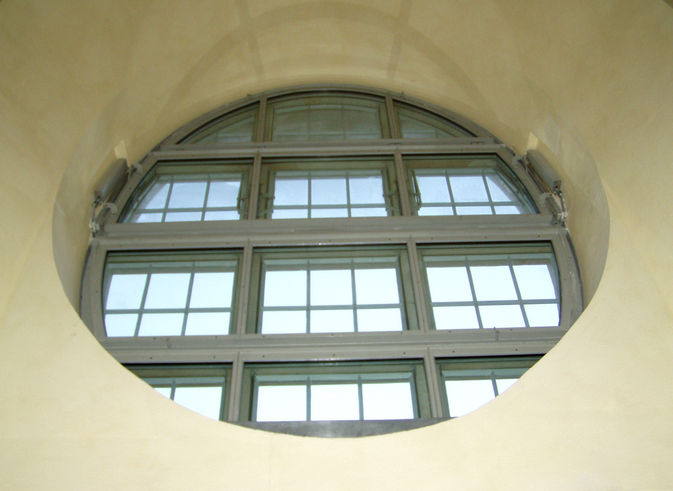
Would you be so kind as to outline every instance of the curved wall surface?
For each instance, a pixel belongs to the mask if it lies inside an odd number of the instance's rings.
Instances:
[[[673,473],[668,462],[673,446],[671,363],[673,352],[673,257],[673,219],[669,209],[673,146],[673,9],[663,1],[564,2],[362,1],[62,2],[0,1],[0,164],[4,173],[1,189],[0,376],[0,474],[7,489],[212,489],[447,489],[664,489],[673,487]],[[403,433],[357,439],[324,440],[266,433],[207,420],[167,401],[118,365],[96,342],[74,310],[87,242],[92,184],[119,155],[135,162],[171,131],[212,108],[262,90],[308,83],[355,83],[407,94],[455,111],[483,126],[522,153],[531,147],[540,150],[562,175],[570,209],[570,229],[582,269],[587,309],[564,339],[510,391],[478,411],[461,419]]]

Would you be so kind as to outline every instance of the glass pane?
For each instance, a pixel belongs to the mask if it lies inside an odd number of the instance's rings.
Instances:
[[[186,330],[185,335],[227,335],[229,331],[230,313],[226,312],[200,312],[198,313],[189,313],[187,317]]]
[[[498,215],[505,215],[522,214],[526,212],[521,208],[522,207],[517,206],[495,206],[495,214]]]
[[[207,308],[230,307],[232,302],[232,297],[234,276],[234,272],[206,272],[204,273],[195,273],[191,293],[190,304],[190,308]]]
[[[353,332],[354,328],[353,311],[349,309],[347,310],[315,310],[310,312],[310,333],[316,333],[343,332]]]
[[[166,200],[168,196],[168,192],[170,185],[168,182],[156,181],[151,187],[143,199],[139,207],[141,209],[163,209],[166,204]]]
[[[323,208],[315,209],[315,208],[311,210],[311,218],[344,218],[348,216],[348,210],[345,208],[329,208],[321,209]]]
[[[389,215],[385,207],[373,208],[368,207],[366,208],[351,208],[351,217],[383,217]]]
[[[469,133],[452,124],[451,123],[429,113],[408,109],[398,106],[397,108],[399,117],[401,133],[403,138],[442,138],[451,137],[470,136]]]
[[[352,305],[353,301],[351,277],[351,270],[312,270],[310,273],[310,291],[311,305],[323,306],[324,305]]]
[[[512,328],[525,327],[523,316],[519,305],[497,305],[495,306],[480,306],[479,310],[482,322],[483,328]]]
[[[414,419],[414,409],[410,382],[399,382],[395,383],[362,383],[363,409],[363,416],[365,420],[379,420],[410,419]]]
[[[207,182],[174,182],[173,185],[169,201],[168,208],[202,208],[204,205],[205,194]]]
[[[135,214],[131,217],[130,221],[136,223],[154,223],[161,222],[163,217],[163,212],[156,213],[145,213]]]
[[[281,141],[298,140],[334,140],[372,138],[381,138],[381,131],[378,113],[379,109],[379,103],[357,98],[338,96],[328,96],[326,97],[311,97],[274,102],[269,106],[273,113],[273,122],[272,139]]]
[[[425,203],[450,203],[451,199],[445,175],[417,175],[416,180],[421,197],[421,201]]]
[[[525,307],[526,316],[530,327],[551,327],[559,325],[559,310],[557,304],[526,304]]]
[[[275,206],[290,205],[308,205],[308,179],[304,178],[300,179],[280,178],[276,178],[275,182],[274,203]]]
[[[178,336],[181,334],[184,315],[183,313],[157,313],[151,314],[146,313],[142,315],[138,336]]]
[[[359,308],[357,312],[358,332],[365,332],[399,331],[403,330],[401,309],[397,308],[387,309],[365,309]]]
[[[237,142],[245,142],[252,141],[252,137],[254,130],[254,126],[256,109],[247,109],[225,117],[206,128],[201,130],[184,140],[184,143],[196,143],[211,144]]]
[[[528,264],[526,265],[517,265],[513,266],[514,271],[521,296],[523,300],[540,299],[556,299],[556,294],[549,269],[546,264]]]
[[[222,172],[222,167],[213,167],[213,171],[200,174],[191,174],[189,165],[174,166],[168,161],[157,165],[150,190],[141,203],[125,220],[138,223],[199,221],[204,220],[230,220],[239,219],[240,205],[238,198],[244,173],[232,173]],[[230,210],[214,209],[225,207]]]
[[[106,309],[136,309],[140,307],[147,277],[147,274],[112,274],[106,302]]]
[[[374,109],[366,108],[359,108],[351,106],[348,110],[344,111],[343,115],[344,129],[346,137],[350,139],[367,138],[380,138],[381,134],[378,112]]]
[[[306,385],[282,385],[278,386],[262,385],[257,388],[256,421],[306,421],[307,416]]]
[[[274,117],[273,140],[291,140],[308,139],[308,108],[297,107],[283,108],[278,107],[274,112]]]
[[[330,137],[343,137],[343,125],[341,119],[341,107],[334,105],[325,105],[323,106],[313,105],[309,113],[309,137],[312,139],[322,139],[320,138],[330,139]]]
[[[491,400],[495,397],[491,380],[445,380],[445,388],[447,396],[450,417],[458,417],[468,413],[480,407]]]
[[[481,301],[500,300],[517,300],[517,296],[510,270],[508,266],[471,266],[470,269],[476,293],[477,300]]]
[[[503,393],[508,389],[515,383],[519,380],[516,378],[509,378],[507,379],[496,379],[496,383],[498,394],[502,394]]]
[[[473,299],[468,277],[466,267],[463,266],[459,267],[427,267],[427,273],[430,290],[430,294],[432,302],[472,301]]]
[[[490,206],[456,206],[456,215],[491,215],[493,214],[492,210]]]
[[[488,201],[488,197],[482,176],[478,175],[479,176],[449,176],[453,196],[456,202],[471,202]]]
[[[150,276],[150,280],[144,307],[147,309],[164,308],[185,308],[190,277],[190,273],[155,273]]]
[[[208,194],[207,207],[236,207],[240,188],[240,179],[233,181],[211,181]]]
[[[175,388],[174,401],[179,404],[193,411],[215,420],[220,420],[220,409],[222,398],[222,387],[181,387],[179,386]]]
[[[121,337],[134,336],[138,315],[136,314],[107,314],[104,321],[105,325],[106,333],[108,337]]]
[[[236,220],[240,219],[240,215],[239,211],[205,211],[204,221],[227,220]]]
[[[430,207],[423,205],[418,211],[418,216],[432,216],[449,215],[453,215],[453,209],[449,207],[435,206]]]
[[[359,269],[355,270],[355,274],[356,296],[358,305],[377,304],[395,304],[399,303],[400,299],[398,291],[397,272],[394,268],[388,269]]]
[[[384,204],[385,200],[383,194],[382,176],[369,176],[367,177],[350,177],[349,180],[350,202],[354,204]]]
[[[307,271],[299,270],[301,271],[266,271],[264,278],[264,298],[263,305],[267,307],[270,306],[305,306],[307,303]]]
[[[313,204],[347,204],[346,182],[346,178],[313,178],[311,184],[311,199]]]
[[[272,213],[272,219],[289,219],[304,218],[308,218],[308,209],[285,209],[283,210],[274,210]]]
[[[306,311],[301,310],[297,311],[266,311],[262,313],[261,334],[293,334],[306,332]]]
[[[453,330],[460,329],[478,329],[479,325],[476,313],[475,308],[471,306],[453,306],[449,307],[433,307],[433,313],[435,324],[435,328],[439,330],[449,329]]]
[[[359,408],[358,389],[357,384],[332,384],[328,385],[311,385],[311,421],[332,421],[355,420],[359,420]]]
[[[486,176],[488,187],[492,200],[497,202],[502,201],[518,201],[515,194],[500,176],[495,174]]]
[[[167,212],[165,218],[165,222],[172,222],[201,221],[202,214],[199,210],[198,212]]]
[[[171,393],[171,388],[169,387],[153,387],[155,391],[167,398],[170,399]]]

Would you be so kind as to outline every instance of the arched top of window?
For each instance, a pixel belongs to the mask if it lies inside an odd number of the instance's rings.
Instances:
[[[295,93],[262,96],[256,100],[249,98],[238,106],[228,106],[199,120],[190,126],[188,133],[167,139],[169,143],[209,145],[258,141],[275,141],[279,142],[371,140],[390,139],[445,139],[470,137],[487,134],[479,128],[443,111],[434,111],[414,104],[407,98],[369,91],[365,92],[325,90],[308,90]]]
[[[135,165],[117,164],[95,197],[91,244],[83,278],[81,314],[104,347],[166,397],[208,417],[271,430],[313,435],[352,436],[407,429],[466,414],[504,391],[562,336],[581,312],[581,285],[564,221],[565,211],[558,178],[520,156],[482,128],[451,113],[393,93],[338,87],[270,91],[220,108],[178,129]]]

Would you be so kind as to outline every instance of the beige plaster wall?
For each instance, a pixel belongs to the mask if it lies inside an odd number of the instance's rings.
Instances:
[[[669,209],[673,119],[673,9],[664,1],[409,1],[198,1],[0,1],[0,218],[0,477],[0,487],[8,489],[478,489],[673,489],[673,471],[668,463],[673,449],[673,390],[670,379],[673,344],[672,219]],[[133,162],[171,131],[212,108],[254,92],[292,84],[321,82],[355,83],[404,92],[462,113],[518,148],[538,147],[564,175],[571,207],[571,229],[583,271],[589,307],[563,341],[505,395],[468,417],[411,432],[353,440],[318,440],[263,433],[208,420],[168,402],[122,369],[94,340],[73,309],[86,246],[86,224],[92,183],[114,159],[114,149],[121,141]]]

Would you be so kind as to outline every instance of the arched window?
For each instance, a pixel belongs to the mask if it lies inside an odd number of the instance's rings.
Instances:
[[[136,165],[123,169],[100,189],[82,291],[81,314],[107,351],[164,395],[208,417],[275,430],[317,435],[360,435],[413,427],[467,413],[507,389],[519,376],[560,339],[581,311],[581,291],[576,263],[557,202],[560,189],[488,132],[460,117],[398,95],[373,90],[314,87],[265,93],[216,110],[176,131]]]

